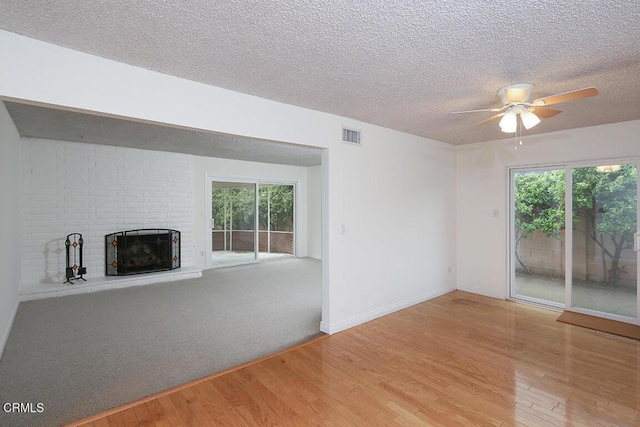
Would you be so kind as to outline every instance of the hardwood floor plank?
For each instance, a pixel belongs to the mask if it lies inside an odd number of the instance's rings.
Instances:
[[[420,417],[416,416],[414,412],[407,410],[401,406],[394,402],[390,401],[385,404],[389,408],[394,412],[398,414],[394,421],[401,425],[422,426],[429,426],[429,424],[421,419]]]
[[[227,378],[220,377],[211,380],[210,382],[218,394],[228,406],[233,408],[234,415],[246,425],[256,425],[256,423],[263,422],[262,410],[252,402],[243,400],[243,396],[239,395],[236,390],[239,387],[228,377]]]
[[[168,420],[164,419],[160,419],[156,421],[155,420],[154,425],[156,427],[171,427],[171,425]]]
[[[168,422],[165,416],[164,411],[158,400],[155,399],[145,403],[146,408],[150,416],[150,420],[155,424],[157,424],[160,422]]]
[[[186,399],[181,390],[172,393],[168,396],[176,409],[176,413],[179,415],[182,420],[182,424],[186,427],[199,427],[203,425],[206,425],[207,421],[205,420],[199,419],[190,402]]]
[[[183,397],[185,403],[188,405],[194,416],[194,423],[199,426],[216,426],[220,424],[217,421],[208,410],[206,402],[202,402],[198,395],[194,391],[194,387],[190,387],[182,390],[176,393]]]
[[[139,427],[153,427],[155,423],[154,422],[150,413],[147,404],[138,405],[133,408],[137,418]]]
[[[121,413],[122,417],[123,425],[126,427],[137,427],[138,423],[137,417],[134,408],[128,408]]]
[[[312,358],[307,359],[306,355],[300,354],[301,360],[306,360],[310,362],[299,365],[295,365],[291,368],[300,376],[308,376],[312,381],[312,386],[324,404],[333,409],[347,421],[358,425],[370,423],[370,420],[378,419],[386,412],[387,418],[393,414],[385,405],[387,399],[380,396],[380,389],[375,386],[375,382],[369,378],[361,377],[361,381],[356,380],[353,375],[351,366],[342,369],[332,366],[335,362],[338,365],[349,363],[341,352],[336,359],[325,365],[323,370],[317,370]]]
[[[210,381],[206,381],[199,384],[193,388],[194,393],[200,398],[203,403],[206,416],[214,421],[216,425],[233,427],[236,426],[247,426],[248,424],[243,421],[241,417],[237,415],[237,411],[230,405],[226,404],[223,398],[212,385]]]
[[[514,407],[516,419],[520,422],[526,425],[534,425],[540,427],[558,427],[568,425],[562,420],[558,420],[553,417],[551,417],[546,414],[536,410],[532,407],[517,403]]]
[[[166,395],[155,399],[161,407],[163,412],[171,427],[183,427],[184,425],[182,418],[178,412],[178,410],[169,396],[170,395]]]
[[[322,399],[324,393],[319,391],[311,382],[302,381],[300,376],[294,371],[289,369],[277,371],[269,365],[265,365],[256,369],[255,374],[261,378],[263,385],[286,401],[288,405],[310,425],[317,425],[322,426],[329,425],[336,426],[351,425],[338,411],[334,409]],[[274,362],[276,367],[284,361],[280,359]]]
[[[121,413],[117,413],[115,414],[111,414],[106,417],[109,427],[124,427],[124,422],[123,424]]]
[[[232,426],[277,425],[333,426],[452,425],[497,426],[640,426],[640,342],[556,322],[557,312],[456,291],[451,293],[261,361],[167,394],[106,418],[109,426],[148,425],[179,427],[215,425]]]
[[[233,376],[240,384],[240,385],[250,398],[264,408],[269,408],[270,411],[280,419],[287,420],[285,422],[300,425],[304,423],[304,419],[289,405],[278,395],[274,393],[267,387],[249,371],[240,371]]]
[[[609,425],[626,426],[636,426],[640,425],[640,414],[634,411],[636,413],[631,413],[627,411],[623,410],[619,407],[606,405],[586,405],[579,402],[567,402],[566,404],[562,403],[557,406],[553,411],[563,414],[567,419],[578,420],[582,420],[583,424],[588,425],[604,425],[602,420],[611,419],[616,419],[615,423],[610,422]]]

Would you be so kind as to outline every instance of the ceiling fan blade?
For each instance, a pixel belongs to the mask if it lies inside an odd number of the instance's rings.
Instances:
[[[529,109],[530,111],[540,118],[550,118],[555,116],[561,113],[563,111],[544,107],[535,107]]]
[[[534,100],[532,104],[535,106],[543,106],[557,104],[581,99],[591,97],[598,95],[598,90],[593,87],[589,87],[591,88],[586,88],[554,95]]]
[[[500,113],[491,117],[480,122],[475,125],[476,126],[482,125],[492,121],[494,121],[502,117],[506,113]]]
[[[461,111],[451,112],[451,114],[473,113],[476,112],[498,112],[505,108],[506,107],[502,107],[502,108],[480,109],[476,110],[471,110]]]

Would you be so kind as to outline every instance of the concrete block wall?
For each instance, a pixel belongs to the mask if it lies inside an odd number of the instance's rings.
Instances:
[[[552,277],[564,277],[566,268],[565,257],[565,241],[564,230],[560,233],[559,237],[547,236],[539,230],[526,238],[521,239],[518,248],[518,257],[527,267],[531,273]],[[600,282],[604,281],[605,273],[610,267],[610,259],[606,258],[607,262],[606,269],[602,262],[602,251],[588,235],[587,226],[584,221],[576,222],[573,234],[573,264],[572,277],[576,280],[584,280]],[[637,269],[636,254],[631,247],[622,251],[619,266],[625,270],[620,280],[622,285],[635,286]],[[610,252],[614,253],[614,247],[609,238],[605,238],[605,245]],[[517,262],[515,271],[522,272],[526,270]]]
[[[565,263],[564,255],[565,247],[563,234],[558,238],[551,236],[547,236],[543,233],[538,231],[525,238],[521,239],[518,245],[518,258],[526,265],[530,272],[552,277],[564,277]],[[524,269],[520,264],[516,262],[516,271],[524,271]]]
[[[84,238],[84,264],[87,268],[87,278],[104,276],[105,264],[104,235],[118,231],[142,228],[173,228],[182,232],[182,267],[193,266],[194,247],[194,196],[193,157],[189,155],[70,142],[22,138],[22,190],[21,214],[23,230],[22,251],[22,285],[64,282],[65,254],[64,238],[72,232],[82,233]]]

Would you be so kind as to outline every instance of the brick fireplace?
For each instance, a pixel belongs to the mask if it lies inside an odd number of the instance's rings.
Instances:
[[[180,230],[181,236],[180,269],[194,266],[194,162],[192,156],[176,153],[167,153],[82,143],[24,138],[22,142],[22,190],[24,194],[21,209],[24,232],[22,242],[22,289],[45,283],[51,289],[55,283],[63,284],[65,277],[65,252],[64,237],[72,232],[82,233],[84,240],[84,263],[87,269],[85,277],[92,283],[105,280],[105,235],[122,230],[154,228]],[[140,282],[147,279],[139,274],[136,279]]]

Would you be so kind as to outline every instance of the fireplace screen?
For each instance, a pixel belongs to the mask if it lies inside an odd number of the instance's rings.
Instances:
[[[168,229],[140,229],[119,232],[111,234],[105,236],[106,270],[106,276],[121,276],[170,270],[180,267],[180,231]]]

